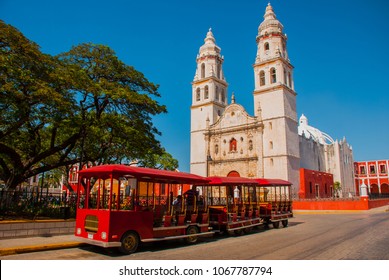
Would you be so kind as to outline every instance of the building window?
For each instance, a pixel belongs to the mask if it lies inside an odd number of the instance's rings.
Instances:
[[[201,78],[205,78],[205,65],[203,62],[201,65]]]
[[[259,74],[260,82],[260,86],[264,86],[265,84],[265,73],[262,69],[262,72],[261,70]]]
[[[237,142],[235,138],[232,138],[230,141],[230,152],[236,152],[237,150]]]
[[[223,88],[222,90],[221,95],[222,102],[224,103],[226,98],[225,96],[225,92]]]
[[[215,90],[215,98],[218,102],[219,100],[219,89],[216,85]]]
[[[386,174],[387,173],[386,168],[387,167],[383,164],[381,164],[380,167],[380,173],[382,174]]]
[[[291,73],[288,73],[288,78],[289,86],[291,89],[292,85],[291,78]]]
[[[217,144],[215,146],[215,154],[217,155],[218,154],[219,148]]]
[[[272,122],[269,122],[269,129],[272,130]]]
[[[365,166],[360,166],[360,174],[361,174],[365,175],[366,173]]]
[[[200,101],[200,88],[197,88],[196,93],[196,101]]]
[[[271,141],[270,140],[269,145],[270,149],[273,149],[273,142]]]
[[[276,70],[275,68],[271,68],[270,71],[271,79],[271,83],[276,83],[277,81],[276,74]]]
[[[376,173],[375,166],[374,165],[370,165],[369,168],[369,170],[371,174],[375,174]]]
[[[264,45],[264,50],[267,51],[270,49],[269,43],[267,41]]]
[[[253,150],[253,141],[251,140],[249,140],[249,147],[248,148],[250,151]]]
[[[207,99],[209,98],[209,87],[207,86],[205,86],[204,98]]]

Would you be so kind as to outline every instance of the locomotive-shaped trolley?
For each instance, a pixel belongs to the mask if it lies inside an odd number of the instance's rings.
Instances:
[[[275,179],[256,179],[237,177],[204,177],[188,173],[120,165],[103,165],[89,168],[79,172],[78,194],[75,235],[81,238],[83,242],[104,247],[117,247],[124,253],[129,254],[136,251],[140,243],[184,238],[189,243],[195,243],[200,236],[208,236],[218,233],[242,234],[250,232],[254,227],[271,225],[277,229],[281,223],[285,228],[288,224],[288,219],[293,217],[291,195],[291,184],[287,181]]]

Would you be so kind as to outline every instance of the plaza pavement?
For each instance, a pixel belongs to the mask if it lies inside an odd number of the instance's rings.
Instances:
[[[18,238],[0,239],[0,258],[7,255],[20,254],[39,251],[81,247],[87,245],[84,243],[79,241],[74,235],[70,234],[64,235],[42,236],[28,237]],[[294,215],[319,214],[343,214],[347,213],[349,214],[365,212],[370,214],[382,212],[389,212],[389,206],[382,206],[384,207],[375,208],[368,210],[351,210],[347,211],[327,210],[314,210],[310,211],[306,210],[298,210],[294,211]]]

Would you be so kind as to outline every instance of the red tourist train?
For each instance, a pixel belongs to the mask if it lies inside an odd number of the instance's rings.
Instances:
[[[149,242],[176,239],[185,239],[189,243],[195,243],[200,236],[207,236],[219,232],[223,232],[239,234],[250,232],[254,227],[262,225],[267,226],[271,224],[277,229],[281,223],[285,228],[288,224],[288,219],[293,217],[290,187],[291,183],[283,180],[253,179],[238,177],[203,177],[188,173],[120,165],[103,165],[86,169],[79,172],[78,196],[75,235],[87,243],[105,247],[117,247],[124,253],[129,254],[135,252],[141,242]]]

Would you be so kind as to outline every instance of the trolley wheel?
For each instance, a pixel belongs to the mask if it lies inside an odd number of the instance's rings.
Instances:
[[[280,225],[280,221],[275,221],[277,222],[273,222],[273,228],[274,228],[278,229]]]
[[[132,231],[124,234],[121,240],[121,245],[119,248],[120,251],[125,254],[129,254],[133,253],[137,250],[139,243],[139,237],[137,233]]]
[[[245,234],[248,234],[252,232],[253,228],[254,227],[247,227],[249,228],[244,228],[243,230]]]
[[[196,234],[199,232],[198,228],[195,226],[191,226],[187,228],[186,233],[187,235]],[[189,244],[193,244],[197,242],[198,238],[198,236],[191,236],[186,238],[186,242]]]
[[[288,226],[288,219],[284,220],[282,220],[282,225],[284,228]]]

